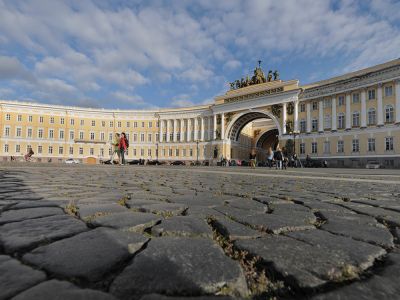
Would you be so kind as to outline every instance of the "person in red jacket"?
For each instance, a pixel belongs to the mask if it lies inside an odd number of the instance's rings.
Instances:
[[[126,137],[124,132],[122,132],[120,136],[119,144],[120,158],[120,165],[125,165],[125,152],[127,149],[127,142]]]

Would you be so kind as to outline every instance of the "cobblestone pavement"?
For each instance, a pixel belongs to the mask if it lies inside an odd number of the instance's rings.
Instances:
[[[393,171],[339,170],[297,170],[279,171],[266,169],[230,168],[213,168],[113,166],[51,166],[28,164],[0,165],[0,299],[75,299],[277,299],[399,299],[400,249],[399,245],[400,225],[400,174]]]

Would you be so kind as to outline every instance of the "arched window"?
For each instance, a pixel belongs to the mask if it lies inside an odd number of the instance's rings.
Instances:
[[[385,108],[385,122],[388,123],[392,123],[394,120],[394,110],[392,105],[387,105]]]
[[[376,125],[376,110],[374,108],[370,108],[368,111],[368,125]]]
[[[355,127],[359,127],[360,125],[360,116],[359,112],[353,112],[352,117],[352,126]]]
[[[340,129],[344,129],[345,127],[345,117],[344,113],[340,113],[338,116],[338,128]]]

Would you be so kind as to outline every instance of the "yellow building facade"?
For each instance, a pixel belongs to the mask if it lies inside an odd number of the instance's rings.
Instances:
[[[268,78],[250,83],[231,83],[231,90],[215,98],[215,104],[176,109],[142,110],[114,110],[73,107],[0,100],[0,156],[3,161],[10,160],[11,156],[21,159],[32,147],[35,159],[42,162],[62,162],[69,158],[77,159],[84,163],[98,163],[109,159],[113,148],[111,143],[116,132],[126,132],[130,145],[126,160],[137,159],[168,161],[180,160],[189,162],[204,161],[214,164],[222,158],[241,160],[246,160],[251,151],[256,151],[259,160],[264,160],[268,147],[284,146],[290,138],[294,143],[296,154],[302,158],[309,155],[315,159],[327,160],[330,166],[361,167],[371,161],[377,161],[387,167],[400,168],[400,59],[330,79],[303,86],[296,80],[283,81],[278,78]],[[259,67],[255,71],[262,72]]]

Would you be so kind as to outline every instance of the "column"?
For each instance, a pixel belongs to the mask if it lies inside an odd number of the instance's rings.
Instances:
[[[395,98],[396,96],[395,105],[395,123],[398,124],[400,123],[400,81],[399,79],[395,81]]]
[[[180,119],[180,142],[183,142],[184,140],[184,119]]]
[[[351,117],[352,119],[351,110],[351,102],[350,104],[351,99],[350,94],[346,94],[346,130],[350,130],[351,128]]]
[[[332,123],[331,128],[332,131],[337,131],[337,120],[336,103],[336,98],[335,96],[331,98],[332,106],[332,114],[331,118]]]
[[[218,115],[214,114],[213,119],[213,139],[215,140],[217,137],[217,131],[215,130],[217,130],[216,126],[217,128],[217,116]]]
[[[294,104],[294,132],[298,132],[299,131],[298,124],[298,107],[299,103],[298,102],[300,101],[295,101]]]
[[[204,141],[204,136],[205,130],[204,125],[205,127],[204,118],[205,117],[201,117],[201,141]]]
[[[382,84],[380,84],[378,85],[377,94],[377,124],[378,126],[382,126],[384,125],[383,116],[383,103],[382,96],[383,98],[382,92],[383,94],[382,88]]]
[[[211,117],[209,116],[207,117],[208,121],[208,134],[207,138],[208,140],[212,140],[212,134],[211,121]]]
[[[195,117],[194,122],[194,140],[197,141],[198,139],[198,119],[199,118]]]
[[[282,116],[282,134],[286,134],[286,126],[287,110],[287,103],[283,103]]]
[[[177,121],[175,118],[173,121],[173,141],[176,142],[177,142]]]
[[[365,128],[367,125],[367,120],[366,103],[366,91],[363,89],[361,92],[361,124],[361,128]]]
[[[159,122],[160,127],[159,138],[159,142],[162,142],[163,140],[163,125],[164,121],[163,120],[159,120],[160,124]]]
[[[307,126],[306,130],[308,134],[309,133],[311,132],[311,104],[309,101],[306,105],[307,122]]]
[[[225,120],[224,113],[222,113],[221,116],[221,140],[224,140],[225,136]]]
[[[190,124],[191,120],[189,117],[187,120],[187,142],[190,142],[191,140],[191,135]]]
[[[170,142],[170,120],[166,120],[166,141],[169,142]]]
[[[324,119],[323,112],[323,100],[320,100],[319,103],[319,107],[318,105],[319,111],[319,115],[318,126],[318,130],[321,134],[324,130],[324,121],[323,117]]]

